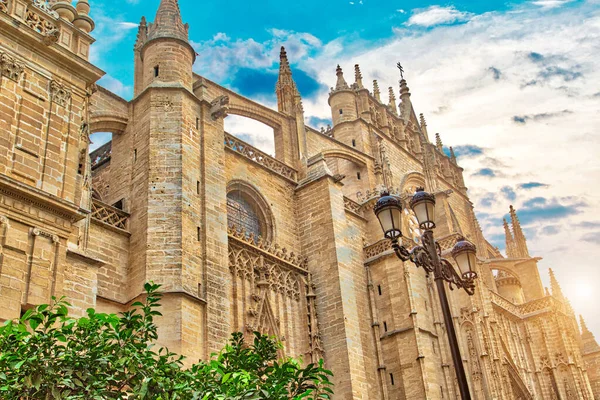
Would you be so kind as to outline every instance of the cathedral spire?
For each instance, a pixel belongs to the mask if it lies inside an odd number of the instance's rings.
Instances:
[[[590,332],[588,328],[582,315],[580,315],[580,322],[582,333],[585,333],[583,334]]]
[[[449,147],[450,152],[450,156],[451,160],[454,164],[457,164],[457,159],[452,146]]]
[[[154,22],[149,28],[148,41],[160,38],[169,38],[178,39],[186,43],[189,43],[188,38],[188,24],[183,24],[180,11],[179,5],[177,0],[161,0]]]
[[[394,115],[398,115],[396,100],[393,87],[389,87],[389,102],[388,107],[390,110]]]
[[[410,120],[411,115],[412,111],[412,104],[410,98],[411,94],[406,81],[403,77],[400,81],[400,96],[401,100],[400,109],[400,117],[406,121]]]
[[[515,258],[515,245],[513,236],[510,230],[510,228],[506,220],[507,219],[503,219],[503,224],[505,233],[506,247],[506,254],[508,258]]]
[[[359,64],[356,64],[355,67],[355,82],[356,86],[358,89],[362,89],[363,88],[362,75],[361,73]]]
[[[140,49],[142,45],[146,42],[147,38],[147,23],[146,18],[142,15],[140,23],[138,27],[138,32],[135,45],[134,48],[136,50]]]
[[[510,212],[513,234],[514,234],[515,248],[518,257],[524,258],[528,258],[529,256],[528,250],[525,237],[522,231],[520,223],[514,207],[511,204],[510,208]]]
[[[373,80],[373,94],[376,99],[380,102],[381,102],[379,85],[377,80]]]
[[[436,148],[441,152],[443,152],[443,145],[440,134],[438,133],[437,132],[435,136],[436,138]]]
[[[349,87],[343,76],[343,71],[340,65],[337,65],[336,72],[337,80],[335,88],[336,91],[339,90],[349,89]]]
[[[590,353],[594,353],[600,351],[600,347],[597,342],[592,332],[588,328],[582,316],[580,314],[580,323],[582,331],[581,336],[581,340],[582,352],[584,356]]]
[[[428,143],[429,140],[427,128],[427,124],[423,113],[421,113],[420,116],[420,124],[421,130],[423,133]]]
[[[276,92],[279,111],[291,115],[294,113],[296,105],[301,105],[301,100],[299,92],[292,76],[292,73],[285,48],[282,45],[280,52],[280,63],[279,74],[276,86]]]
[[[564,296],[562,292],[562,290],[555,276],[554,272],[550,267],[549,271],[551,287],[551,292],[554,297],[562,301],[564,300]]]

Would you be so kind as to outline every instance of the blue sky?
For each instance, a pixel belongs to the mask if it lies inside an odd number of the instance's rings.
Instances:
[[[600,0],[454,1],[343,0],[288,2],[272,1],[254,2],[231,0],[227,2],[180,0],[183,21],[190,23],[190,41],[199,54],[194,71],[275,109],[274,84],[277,76],[279,47],[285,44],[303,100],[308,123],[317,129],[329,122],[332,114],[327,105],[328,87],[335,85],[335,66],[341,64],[349,81],[353,80],[353,64],[360,63],[365,85],[378,78],[383,100],[389,86],[394,87],[398,98],[396,61],[402,61],[417,113],[425,113],[429,132],[440,132],[445,147],[453,146],[486,237],[503,251],[504,247],[502,220],[513,203],[523,224],[531,254],[545,258],[539,263],[543,282],[548,285],[547,269],[552,267],[577,311],[586,314],[589,326],[600,336],[600,317],[593,305],[600,303],[600,296],[589,282],[600,282],[597,260],[600,245],[600,187],[594,183],[600,182],[600,57]],[[92,48],[92,61],[108,73],[99,83],[128,100],[132,94],[132,49],[141,15],[152,21],[160,0],[104,0],[101,5],[93,1],[91,13],[98,25],[93,34],[98,40]],[[273,150],[272,134],[261,125],[229,116],[225,128],[266,151]],[[93,139],[96,146],[108,138],[98,133]]]

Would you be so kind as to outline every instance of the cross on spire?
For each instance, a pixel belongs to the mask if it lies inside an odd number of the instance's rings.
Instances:
[[[404,75],[404,69],[400,62],[397,63],[397,68],[399,69],[401,77],[401,79],[404,79],[403,73]]]

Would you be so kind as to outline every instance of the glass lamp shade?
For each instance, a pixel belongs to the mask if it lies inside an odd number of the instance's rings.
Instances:
[[[473,279],[478,276],[475,270],[476,262],[476,249],[475,245],[474,245],[463,238],[461,238],[456,244],[452,250],[452,255],[456,262],[464,279]]]
[[[384,236],[389,239],[396,239],[402,236],[401,227],[402,207],[400,199],[394,196],[391,196],[387,193],[383,193],[381,197],[377,202],[374,208],[374,212],[380,223],[384,233]]]
[[[435,228],[435,197],[431,194],[425,192],[423,188],[417,188],[416,192],[411,200],[410,205],[418,220],[421,229],[431,229]]]

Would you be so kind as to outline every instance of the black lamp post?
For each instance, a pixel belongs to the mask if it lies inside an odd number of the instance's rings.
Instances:
[[[476,259],[476,247],[463,238],[459,239],[452,250],[452,255],[460,270],[460,276],[449,261],[441,257],[441,249],[434,239],[433,235],[435,212],[435,197],[431,194],[425,192],[423,188],[418,188],[410,202],[410,206],[417,218],[420,228],[424,230],[422,237],[422,246],[417,246],[408,250],[398,242],[402,235],[401,229],[402,205],[400,198],[383,193],[375,206],[374,211],[384,231],[384,236],[392,241],[392,247],[398,257],[403,261],[411,261],[416,265],[423,268],[429,273],[433,273],[440,299],[441,306],[461,396],[462,400],[470,400],[471,398],[450,309],[445,288],[444,281],[448,282],[452,291],[453,286],[464,289],[470,296],[474,294],[474,279],[478,276],[475,271]]]

